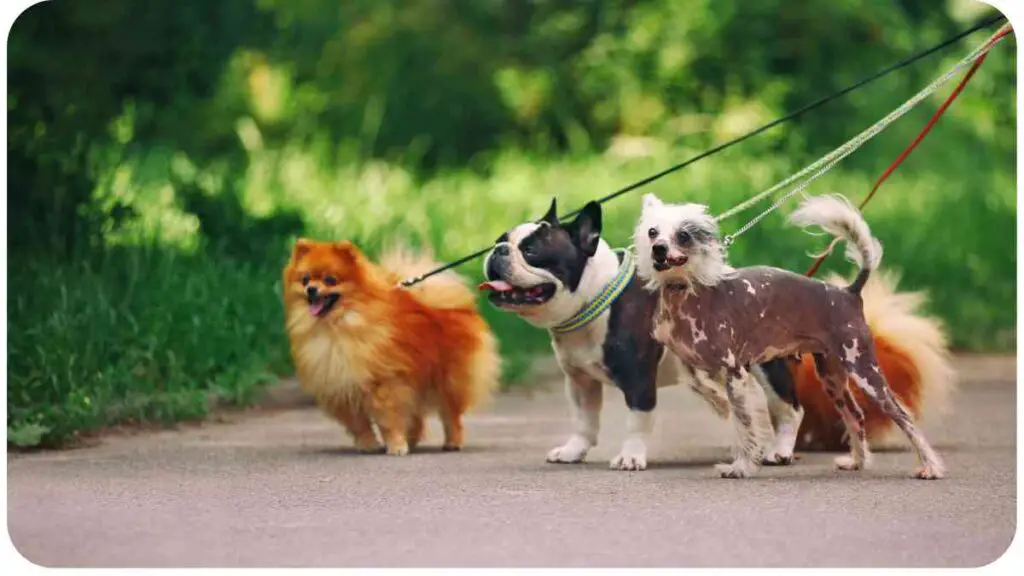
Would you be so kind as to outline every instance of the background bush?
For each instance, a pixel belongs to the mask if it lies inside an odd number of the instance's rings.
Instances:
[[[56,445],[85,430],[132,420],[167,422],[204,415],[213,401],[247,403],[261,384],[290,371],[279,300],[279,274],[295,235],[354,239],[373,253],[385,238],[430,245],[443,260],[485,246],[509,225],[541,214],[554,195],[565,212],[824,95],[991,15],[990,9],[973,1],[823,0],[610,0],[605,2],[406,0],[179,0],[55,0],[33,6],[17,20],[8,39],[8,438],[18,445]],[[1000,44],[950,112],[868,208],[867,217],[886,247],[884,266],[901,270],[906,289],[925,289],[958,349],[1011,350],[1015,343],[1015,39]],[[982,33],[937,56],[648,187],[669,200],[707,201],[718,212],[770,186],[889,112],[983,39]],[[858,201],[951,89],[951,84],[811,187],[810,193],[837,190]],[[803,271],[822,241],[783,226],[786,208],[749,231],[730,251],[737,264],[761,262]],[[507,359],[507,383],[528,383],[530,358],[550,350],[543,334],[484,306]],[[623,245],[638,213],[638,193],[607,203],[607,236]],[[724,223],[726,232],[740,226],[753,212]],[[475,279],[481,263],[472,261],[460,270]],[[835,258],[831,269],[850,271]]]

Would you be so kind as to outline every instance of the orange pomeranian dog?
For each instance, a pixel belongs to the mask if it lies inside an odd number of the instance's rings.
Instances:
[[[862,293],[865,317],[872,333],[881,369],[892,390],[917,420],[940,417],[947,411],[949,394],[955,389],[954,371],[951,366],[945,335],[939,322],[918,313],[926,298],[919,292],[896,292],[897,278],[893,273],[875,273],[868,281]],[[825,388],[817,378],[813,360],[807,355],[799,362],[790,362],[790,371],[795,380],[797,396],[805,411],[798,433],[797,450],[842,451],[848,449],[843,426],[832,401],[825,395]],[[848,386],[865,415],[868,438],[872,447],[896,446],[898,435],[889,434],[897,431],[891,422],[864,393],[860,387],[851,382]],[[838,276],[831,276],[825,281],[843,287],[850,282]]]
[[[402,278],[418,275],[438,265],[430,257],[391,249],[376,266],[351,242],[326,243],[299,238],[282,276],[287,329],[292,356],[302,388],[313,395],[321,408],[346,428],[359,451],[376,452],[381,448],[372,424],[379,429],[388,454],[404,455],[422,439],[425,415],[437,411],[444,427],[444,450],[459,450],[463,445],[462,415],[473,406],[488,399],[498,383],[500,364],[495,339],[476,309],[475,295],[454,272],[436,275],[409,289],[397,286]]]

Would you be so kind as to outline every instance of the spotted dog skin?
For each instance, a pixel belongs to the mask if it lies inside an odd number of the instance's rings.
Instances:
[[[653,335],[685,363],[713,375],[725,375],[727,393],[741,434],[747,433],[741,444],[742,453],[733,464],[718,466],[724,477],[748,476],[761,460],[763,445],[755,433],[767,417],[763,402],[746,383],[749,366],[806,353],[813,355],[817,372],[846,428],[851,448],[850,454],[836,459],[838,470],[858,470],[868,466],[870,457],[863,413],[846,387],[848,378],[859,387],[896,423],[916,449],[922,465],[914,473],[921,479],[940,478],[945,472],[941,461],[900,401],[893,395],[879,367],[874,342],[863,312],[861,290],[881,257],[881,248],[859,215],[843,198],[821,197],[808,200],[790,219],[809,225],[817,225],[849,242],[848,255],[861,264],[861,272],[849,286],[836,286],[774,267],[758,266],[735,269],[727,265],[718,244],[716,223],[697,205],[665,205],[655,198],[646,200],[645,213],[637,232],[638,250],[648,249],[645,272],[660,294]],[[660,211],[660,219],[647,211]]]

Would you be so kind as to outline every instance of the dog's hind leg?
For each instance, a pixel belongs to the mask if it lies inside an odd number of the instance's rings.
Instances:
[[[444,432],[444,441],[441,449],[449,452],[462,450],[464,442],[464,429],[462,421],[462,409],[451,398],[444,398],[441,403],[440,412],[440,416]]]
[[[792,463],[798,433],[804,414],[804,409],[796,402],[793,378],[782,360],[777,360],[752,368],[751,372],[765,392],[775,437],[772,447],[765,455],[763,464],[772,466],[788,465]]]
[[[760,467],[771,433],[771,422],[764,391],[760,385],[752,379],[746,369],[740,367],[727,371],[726,390],[732,410],[732,416],[737,437],[738,454],[732,463],[715,465],[716,469],[723,478],[743,478],[751,475]]]
[[[794,379],[788,368],[786,360],[779,358],[754,367],[751,372],[765,391],[775,437],[772,448],[766,453],[763,464],[768,465],[788,465],[792,463],[798,431],[804,415],[804,411],[797,401]]]
[[[831,399],[844,424],[851,451],[849,455],[837,457],[834,462],[838,470],[860,470],[869,467],[871,454],[868,446],[864,414],[848,389],[848,375],[842,361],[832,355],[814,354],[815,367],[820,380],[824,383],[826,395]]]
[[[601,383],[580,372],[565,378],[565,390],[570,406],[574,431],[565,444],[548,452],[547,461],[554,463],[574,463],[583,461],[589,449],[596,445],[600,424],[600,415],[603,399],[603,389]]]
[[[913,474],[919,479],[936,479],[944,477],[945,471],[942,461],[913,420],[912,416],[890,389],[879,367],[872,339],[869,334],[865,337],[853,338],[849,346],[844,344],[844,361],[850,373],[850,378],[871,397],[885,414],[891,418],[907,437],[917,452],[921,465]]]

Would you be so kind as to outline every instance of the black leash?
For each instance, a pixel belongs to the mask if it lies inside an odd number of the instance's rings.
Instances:
[[[978,31],[1004,20],[1006,16],[1000,15],[985,20],[934,46],[911,56],[873,74],[845,88],[819,99],[752,131],[709,149],[704,152],[598,199],[597,202],[601,204],[628,193],[712,155],[760,134],[776,126],[794,119],[813,109],[817,108],[831,101],[846,95],[891,73],[908,66],[945,48]],[[455,260],[424,274],[404,280],[401,284],[406,287],[416,284],[430,277],[461,265],[487,253],[492,248],[489,246]],[[579,213],[583,208],[567,213],[559,218],[566,219]]]

